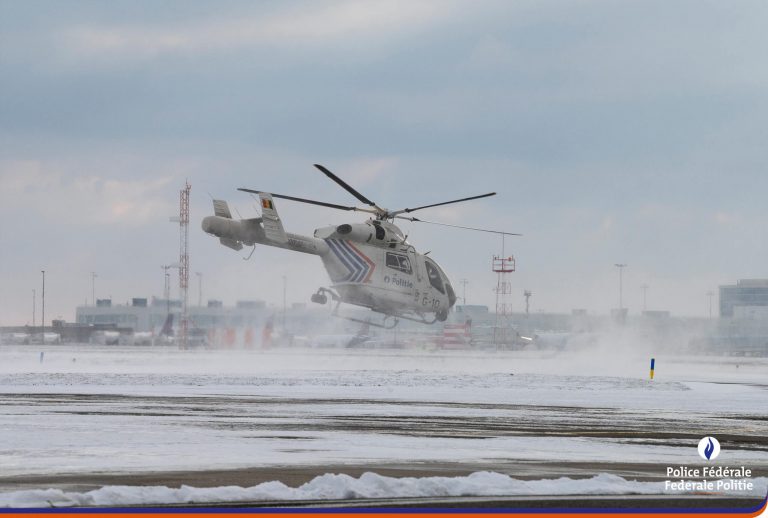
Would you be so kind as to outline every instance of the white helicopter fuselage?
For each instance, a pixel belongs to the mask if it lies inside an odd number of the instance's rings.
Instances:
[[[371,220],[362,224],[346,224],[318,229],[314,235],[325,242],[330,252],[320,256],[335,288],[344,301],[387,314],[397,315],[408,310],[420,315],[435,314],[440,321],[444,319],[456,300],[455,294],[448,278],[436,262],[420,253],[406,241],[401,232],[395,225],[384,221]]]
[[[389,316],[407,318],[427,323],[446,319],[449,311],[456,301],[455,293],[448,278],[435,261],[418,252],[406,240],[399,228],[390,222],[371,219],[364,223],[324,227],[316,230],[313,236],[304,236],[285,232],[271,197],[266,193],[261,193],[262,205],[262,218],[233,220],[225,203],[217,200],[214,204],[216,215],[204,218],[202,224],[203,231],[220,238],[221,243],[236,250],[258,244],[277,247],[320,256],[332,282],[330,289],[321,288],[317,294],[328,292],[341,302],[364,307]]]

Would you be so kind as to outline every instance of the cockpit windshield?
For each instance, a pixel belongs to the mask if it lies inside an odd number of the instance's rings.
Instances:
[[[402,239],[404,238],[404,235],[398,226],[386,221],[381,221],[380,224],[389,232]]]
[[[453,289],[450,283],[446,278],[446,280],[445,284],[447,293],[449,300],[449,307],[453,307],[457,299],[457,298]]]
[[[425,261],[425,265],[430,284],[441,293],[448,295],[449,301],[449,307],[452,307],[456,301],[455,293],[446,275],[438,265],[432,260],[427,258]]]
[[[383,244],[390,248],[394,248],[400,244],[407,244],[405,236],[400,228],[390,222],[382,220],[369,219],[366,223],[373,227],[376,240],[385,242]]]
[[[425,263],[427,273],[430,284],[441,293],[445,294],[445,290],[442,277],[438,266],[430,260],[428,258]]]

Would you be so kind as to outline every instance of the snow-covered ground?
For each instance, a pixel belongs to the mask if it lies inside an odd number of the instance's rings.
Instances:
[[[0,507],[27,507],[107,506],[112,507],[142,505],[235,502],[333,500],[479,496],[624,495],[651,495],[680,493],[666,490],[663,482],[646,482],[630,481],[615,475],[603,474],[583,479],[562,478],[537,480],[518,480],[503,474],[488,472],[477,472],[465,477],[448,477],[396,478],[366,473],[357,479],[343,474],[324,474],[299,487],[293,488],[276,481],[245,488],[232,486],[209,488],[155,486],[151,487],[109,486],[86,492],[73,492],[56,489],[19,491],[0,494]],[[754,480],[754,489],[740,494],[758,497],[765,495],[768,488],[768,478],[762,477]]]
[[[768,433],[768,360],[759,359],[656,357],[656,380],[648,380],[648,358],[630,354],[477,353],[473,352],[298,350],[278,351],[180,351],[171,349],[84,346],[24,346],[0,348],[0,487],[15,477],[67,474],[133,473],[285,466],[355,465],[450,462],[502,467],[513,476],[516,463],[596,462],[657,464],[659,478],[667,465],[702,465],[695,446],[703,435],[721,436],[722,451],[715,464],[768,468],[768,454],[764,440]],[[581,481],[536,484],[556,493],[606,486],[599,475],[592,486]],[[54,501],[98,502],[107,493],[48,494]],[[189,488],[183,490],[157,489],[170,502],[208,497]],[[506,477],[506,494],[526,494],[528,482]],[[656,491],[654,483],[625,480],[622,487]],[[35,496],[8,493],[0,502],[11,503]],[[310,494],[299,488],[289,488],[294,499]],[[466,479],[454,487],[478,487],[475,480]],[[251,499],[263,489],[239,488]],[[131,490],[119,498],[143,499]]]

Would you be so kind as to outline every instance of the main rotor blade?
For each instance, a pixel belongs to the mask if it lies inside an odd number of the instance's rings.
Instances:
[[[516,233],[512,233],[494,230],[471,227],[463,226],[430,221],[424,220],[414,217],[394,216],[395,218],[402,219],[414,222],[419,222],[462,229],[492,233],[503,235],[516,236],[522,236],[522,234]]]
[[[339,185],[362,202],[374,207],[379,208],[375,202],[373,202],[363,195],[322,165],[318,164],[314,164],[314,166]]]
[[[429,205],[412,208],[408,208],[390,212],[390,216],[392,216],[403,213],[409,213],[417,210],[450,204],[472,200],[477,199],[488,197],[496,195],[496,192],[486,194],[474,196],[466,198],[443,202]]]
[[[353,206],[346,206],[313,200],[272,193],[269,193],[272,197],[316,205],[348,211],[354,211],[361,210]],[[240,191],[256,194],[268,191],[261,191],[244,188],[237,188]]]

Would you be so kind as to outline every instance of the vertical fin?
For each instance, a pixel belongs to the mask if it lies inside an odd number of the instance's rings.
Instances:
[[[232,219],[231,213],[229,208],[227,202],[223,200],[217,200],[213,199],[214,212],[216,216],[223,217],[228,219]]]
[[[260,192],[259,196],[261,204],[262,216],[262,222],[265,234],[268,239],[280,243],[286,243],[288,239],[283,227],[281,220],[275,208],[273,197],[268,193]]]

